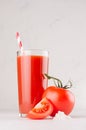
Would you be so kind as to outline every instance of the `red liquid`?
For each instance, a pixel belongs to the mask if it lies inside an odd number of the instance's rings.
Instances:
[[[43,74],[48,72],[48,57],[44,56],[18,56],[17,58],[17,62],[18,78],[18,87],[19,103],[19,112],[23,114],[28,113],[29,110],[40,101],[43,93],[47,86],[47,80],[43,75]]]

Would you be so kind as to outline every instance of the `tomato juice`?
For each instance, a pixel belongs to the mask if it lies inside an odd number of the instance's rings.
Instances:
[[[42,96],[43,93],[46,88],[47,84],[47,78],[44,77],[44,73],[48,73],[48,56],[38,55],[17,55],[17,66],[18,82],[18,91],[19,107],[19,113],[23,114],[27,114],[37,103],[41,100]]]

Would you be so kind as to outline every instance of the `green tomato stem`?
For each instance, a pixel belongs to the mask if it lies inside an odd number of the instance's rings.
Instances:
[[[58,87],[64,88],[63,87],[63,85],[60,79],[50,76],[46,74],[43,74],[49,79],[51,79],[56,80],[58,85]],[[57,86],[55,81],[54,82],[56,86]]]
[[[67,89],[71,88],[72,87],[72,83],[73,82],[69,81],[68,82],[64,87],[60,79],[47,75],[49,74],[44,74],[49,80],[52,79],[53,79],[55,86],[60,88]],[[57,84],[56,82],[57,80]]]

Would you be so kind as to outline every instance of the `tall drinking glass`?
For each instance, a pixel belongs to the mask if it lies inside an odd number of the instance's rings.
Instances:
[[[30,110],[41,100],[42,96],[43,93],[47,86],[48,81],[47,80],[47,79],[44,75],[44,73],[48,73],[49,56],[47,51],[40,50],[32,49],[34,50],[29,50],[17,51],[17,66],[18,88],[18,95],[19,109],[19,113],[21,117],[24,117],[28,112]]]

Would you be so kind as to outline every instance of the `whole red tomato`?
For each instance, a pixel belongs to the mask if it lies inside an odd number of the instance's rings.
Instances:
[[[52,114],[50,115],[54,116],[58,111],[62,111],[63,112],[67,115],[70,114],[73,109],[75,103],[75,99],[74,94],[70,91],[66,89],[62,88],[60,88],[53,86],[51,86],[47,88],[43,94],[43,99],[45,97],[53,104],[54,110]]]

